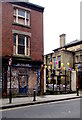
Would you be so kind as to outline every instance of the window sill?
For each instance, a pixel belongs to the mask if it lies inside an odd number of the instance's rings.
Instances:
[[[21,58],[26,59],[31,59],[31,56],[19,55],[13,55],[13,57]]]
[[[31,26],[24,25],[19,23],[13,22],[13,25],[15,25],[28,28],[31,29]]]
[[[74,63],[77,64],[78,64],[82,61],[78,61],[76,62]]]

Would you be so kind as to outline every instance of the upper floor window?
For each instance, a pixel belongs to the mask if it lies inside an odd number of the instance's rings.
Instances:
[[[58,61],[58,68],[61,68],[61,56],[59,56],[57,57]]]
[[[52,58],[48,58],[48,65],[50,65],[51,59]]]
[[[55,70],[56,68],[56,57],[53,58],[53,64]]]
[[[82,55],[80,55],[80,61],[82,61]]]
[[[14,22],[24,25],[30,26],[30,12],[22,9],[16,8],[14,8]]]
[[[75,61],[76,59],[76,63],[80,62],[79,61],[79,57],[81,56],[77,55]]]
[[[14,55],[20,54],[19,55],[31,56],[30,55],[30,38],[27,36],[22,35],[14,34],[14,51],[13,49]]]

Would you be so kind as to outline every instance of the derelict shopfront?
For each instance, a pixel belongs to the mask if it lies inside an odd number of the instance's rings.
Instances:
[[[36,89],[37,94],[41,93],[40,92],[41,82],[40,70],[41,64],[40,62],[28,61],[30,62],[26,61],[22,61],[14,60],[13,61],[11,68],[11,84],[12,94],[19,95],[26,95],[31,96],[33,93],[33,89]],[[3,82],[2,86],[3,92],[3,96],[5,96],[9,95],[10,81],[10,68],[7,63],[8,63],[8,60],[4,60],[6,61],[5,65],[3,62]]]

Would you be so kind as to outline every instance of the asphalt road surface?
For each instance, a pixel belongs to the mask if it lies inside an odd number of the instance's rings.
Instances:
[[[36,105],[27,106],[16,108],[3,110],[2,113],[3,118],[80,118],[80,99],[75,99],[73,100],[69,100],[58,102],[51,103],[47,103]]]

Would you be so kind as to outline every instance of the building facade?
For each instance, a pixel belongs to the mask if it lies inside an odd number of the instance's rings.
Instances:
[[[6,97],[9,93],[10,83],[10,78],[11,80],[11,84],[12,94],[15,94],[20,95],[20,94],[24,95],[28,95],[28,96],[33,94],[33,89],[36,89],[37,94],[39,94],[42,90],[43,92],[43,78],[41,75],[43,71],[41,68],[41,64],[43,64],[43,54],[44,50],[43,43],[43,14],[44,8],[40,6],[35,5],[31,3],[21,2],[3,2],[2,5],[2,78],[3,78],[2,82],[2,86],[3,96],[5,95]]]
[[[57,84],[55,85],[60,86],[60,84],[67,87],[69,84],[69,91],[76,91],[76,87],[80,87],[78,88],[82,89],[82,82],[81,84],[82,76],[82,58],[81,60],[82,56],[82,40],[78,41],[79,40],[76,40],[68,44],[65,44],[66,36],[66,34],[62,34],[61,36],[60,34],[60,47],[56,49],[54,49],[52,53],[45,55],[44,56],[44,92],[46,92],[47,88],[46,86],[50,85],[48,84],[53,84],[52,75],[53,72],[54,76],[54,84]],[[64,90],[67,89],[66,87]]]

